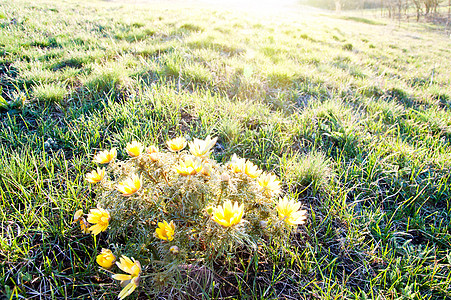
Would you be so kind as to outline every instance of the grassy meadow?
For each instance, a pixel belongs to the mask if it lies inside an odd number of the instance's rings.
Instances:
[[[263,255],[245,256],[226,271],[216,270],[214,286],[209,291],[187,296],[171,287],[155,292],[145,279],[129,299],[159,299],[189,297],[199,299],[451,299],[451,38],[432,26],[318,12],[312,15],[269,16],[210,8],[126,2],[50,0],[0,0],[0,225],[0,299],[115,299],[121,287],[107,273],[99,269],[94,259],[102,247],[108,247],[105,238],[95,241],[71,223],[74,211],[93,209],[95,193],[83,176],[93,168],[92,156],[100,150],[117,147],[119,157],[125,157],[125,145],[132,140],[163,146],[166,140],[178,136],[205,138],[208,134],[219,137],[212,156],[225,163],[234,153],[279,176],[285,193],[301,201],[308,212],[308,221],[292,233],[290,247],[282,252],[268,247]]]

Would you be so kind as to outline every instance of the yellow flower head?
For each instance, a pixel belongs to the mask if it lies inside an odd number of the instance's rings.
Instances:
[[[158,222],[158,228],[156,228],[155,235],[157,238],[168,241],[172,241],[175,230],[175,225],[172,220],[169,224],[165,221],[161,222]]]
[[[299,210],[301,203],[293,200],[289,200],[285,197],[279,201],[276,207],[280,220],[282,220],[288,224],[293,226],[305,223],[306,218],[307,218],[306,214],[306,210]]]
[[[117,152],[115,148],[113,148],[109,151],[107,150],[99,152],[96,156],[95,154],[93,161],[96,163],[101,164],[106,164],[110,162],[117,157]]]
[[[136,141],[132,141],[131,143],[127,143],[126,148],[127,153],[132,157],[138,157],[142,153],[144,148],[142,144],[141,143]]]
[[[140,275],[141,271],[141,267],[140,263],[133,258],[129,258],[124,255],[120,257],[119,262],[116,262],[116,265],[123,271],[129,274],[130,274],[130,278],[127,279],[131,279],[131,277],[138,277]],[[122,279],[116,279],[119,280],[124,280]]]
[[[189,144],[189,150],[193,156],[201,157],[208,156],[212,147],[214,146],[217,140],[217,137],[213,139],[211,139],[209,135],[208,135],[205,140],[201,140],[196,138],[191,142]]]
[[[258,169],[259,168],[250,161],[246,161],[244,171],[245,174],[254,179],[261,175],[262,171]]]
[[[268,173],[264,173],[256,180],[264,194],[268,196],[275,195],[279,194],[281,191],[280,182],[281,181],[277,180],[277,176]]]
[[[185,138],[183,137],[179,137],[170,140],[166,142],[168,147],[170,151],[175,152],[179,151],[185,148],[187,144],[187,142]]]
[[[140,176],[133,174],[132,176],[118,183],[116,187],[119,192],[121,192],[123,196],[130,196],[137,192],[141,188],[142,184],[142,180]]]
[[[111,250],[102,248],[102,250],[100,254],[96,257],[96,262],[102,267],[106,269],[110,269],[113,265],[116,259],[116,258],[112,252]]]
[[[246,161],[244,158],[240,158],[235,154],[234,153],[229,164],[229,168],[235,173],[243,173],[245,170],[245,165]]]
[[[151,146],[147,148],[147,153],[150,154],[154,153],[158,153],[159,151],[158,147],[157,147],[153,145],[151,145]]]
[[[87,173],[85,179],[89,182],[93,184],[97,183],[101,181],[102,181],[105,176],[106,170],[105,172],[105,168],[101,168],[97,167],[97,170],[93,170],[89,173]]]
[[[116,265],[123,271],[130,275],[122,274],[116,274],[112,276],[112,278],[121,281],[121,286],[126,286],[122,290],[119,295],[118,294],[119,299],[123,299],[132,293],[139,285],[141,269],[140,263],[133,258],[129,258],[125,256],[122,256],[119,262],[116,262]]]
[[[96,235],[106,230],[109,224],[110,216],[108,211],[100,207],[96,209],[91,209],[90,212],[87,217],[87,221],[92,224],[97,224],[90,227],[89,226],[89,231],[90,231],[95,235]]]
[[[244,203],[239,206],[237,201],[232,206],[232,202],[229,200],[224,202],[223,206],[219,205],[218,207],[213,210],[213,215],[212,217],[215,222],[225,227],[230,227],[240,223],[244,213]]]
[[[201,162],[200,159],[191,157],[185,157],[184,161],[182,160],[178,166],[175,166],[176,171],[181,175],[185,176],[194,175],[200,172],[202,172],[201,171],[203,167]]]

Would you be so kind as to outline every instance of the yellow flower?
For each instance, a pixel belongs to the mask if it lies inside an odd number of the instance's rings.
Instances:
[[[168,241],[172,241],[175,230],[175,225],[172,220],[169,224],[165,221],[161,222],[158,222],[158,228],[156,228],[155,235],[157,238]]]
[[[105,176],[105,168],[99,169],[101,168],[97,167],[97,170],[93,170],[89,173],[87,173],[85,179],[89,182],[93,184],[97,183],[101,181],[102,181]]]
[[[132,157],[138,157],[142,152],[144,147],[143,146],[140,142],[134,141],[130,142],[132,143],[127,143],[126,148],[127,153]]]
[[[116,262],[116,265],[123,271],[131,275],[128,279],[130,279],[133,277],[137,277],[140,275],[141,271],[141,266],[138,260],[137,262],[133,257],[131,259],[123,255],[119,258],[119,262]],[[126,279],[116,279],[119,280],[128,280]],[[123,276],[127,276],[129,275],[125,275]]]
[[[137,192],[141,187],[142,183],[142,179],[138,175],[134,174],[132,176],[118,183],[116,187],[119,192],[121,192],[123,196],[130,196]]]
[[[102,250],[100,254],[96,257],[96,262],[102,267],[106,269],[110,269],[113,265],[116,259],[116,258],[112,252],[111,250],[102,248]]]
[[[119,299],[123,299],[129,295],[138,287],[140,278],[141,268],[140,263],[133,258],[129,258],[125,256],[122,256],[119,262],[116,262],[116,265],[123,271],[130,275],[122,274],[116,274],[112,276],[112,278],[121,281],[121,286],[126,286],[122,290],[119,295],[118,294]]]
[[[244,213],[244,203],[238,206],[238,202],[235,202],[232,207],[232,203],[229,199],[228,201],[224,202],[223,207],[220,205],[213,210],[213,215],[212,217],[214,221],[221,225],[225,227],[230,227],[240,223]]]
[[[89,225],[83,216],[83,210],[79,210],[75,212],[73,219],[73,223],[75,223],[79,222],[81,231],[85,234],[89,233]]]
[[[157,153],[159,152],[158,148],[155,146],[153,145],[147,148],[147,152],[148,154]]]
[[[98,207],[97,209],[91,209],[89,215],[88,213],[87,221],[92,224],[97,224],[90,227],[89,226],[89,231],[90,231],[95,235],[99,234],[101,232],[106,230],[109,224],[110,216],[108,211],[102,208]]]
[[[244,158],[240,158],[235,154],[234,153],[229,164],[229,168],[235,173],[241,173],[245,171],[245,165],[246,161]]]
[[[211,139],[209,135],[208,135],[205,140],[201,140],[196,138],[191,142],[189,144],[189,150],[194,156],[201,157],[207,156],[212,147],[214,146],[217,140],[217,137],[213,139]]]
[[[80,230],[81,228],[82,233],[87,234],[89,233],[89,227],[90,229],[89,225],[85,219],[86,218],[82,218],[79,220],[80,226]]]
[[[113,148],[109,151],[107,150],[99,152],[96,156],[95,154],[93,161],[96,163],[101,164],[105,164],[110,162],[117,157],[117,152],[115,148]]]
[[[246,161],[245,166],[244,173],[250,177],[254,179],[261,175],[262,171],[258,169],[259,168],[250,161]]]
[[[200,172],[202,172],[201,171],[203,167],[201,162],[200,159],[191,157],[185,157],[184,161],[180,161],[180,164],[177,166],[175,166],[176,171],[181,175],[185,176],[194,175]]]
[[[280,220],[282,220],[288,224],[293,226],[296,225],[305,223],[306,218],[307,218],[306,214],[306,210],[299,210],[301,203],[293,200],[289,200],[285,197],[279,201],[276,207]]]
[[[263,173],[257,180],[258,183],[260,187],[264,194],[268,196],[275,195],[279,194],[281,191],[280,182],[281,181],[277,180],[277,176],[267,173]]]
[[[168,147],[170,151],[175,152],[179,151],[186,147],[187,143],[186,139],[183,137],[177,137],[179,138],[175,138],[166,142]]]

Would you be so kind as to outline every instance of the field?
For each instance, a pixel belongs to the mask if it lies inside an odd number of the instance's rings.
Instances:
[[[93,168],[92,158],[99,150],[117,147],[119,157],[125,157],[124,146],[133,139],[164,148],[165,141],[176,136],[205,138],[208,134],[219,138],[212,157],[226,163],[234,153],[279,176],[285,193],[301,201],[308,212],[308,221],[292,233],[289,248],[282,251],[268,247],[263,254],[244,257],[226,272],[217,271],[214,288],[190,297],[224,299],[451,299],[451,39],[436,27],[425,24],[393,23],[389,20],[330,14],[323,12],[275,14],[230,11],[214,6],[186,8],[188,4],[167,5],[163,3],[49,0],[0,0],[0,225],[0,299],[114,299],[121,289],[109,274],[98,268],[94,259],[102,247],[107,247],[106,239],[94,240],[72,224],[74,211],[87,210],[95,206],[95,194],[83,176]],[[176,289],[153,290],[145,279],[129,299],[182,298]]]

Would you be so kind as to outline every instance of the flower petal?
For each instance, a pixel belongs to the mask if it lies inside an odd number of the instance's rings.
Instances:
[[[123,299],[129,295],[135,290],[137,286],[136,285],[132,280],[128,285],[124,287],[118,296],[118,298],[122,300]]]

